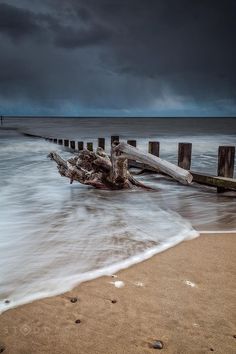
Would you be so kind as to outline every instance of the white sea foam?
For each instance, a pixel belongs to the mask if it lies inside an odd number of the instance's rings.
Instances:
[[[1,151],[1,161],[4,172],[1,177],[4,182],[1,187],[1,203],[0,267],[1,271],[0,292],[0,312],[33,300],[65,292],[81,282],[101,276],[115,273],[119,270],[148,258],[188,238],[192,235],[197,235],[189,222],[173,211],[159,207],[152,193],[144,192],[122,192],[99,191],[75,184],[71,187],[66,179],[60,178],[53,163],[47,159],[48,145],[43,142],[34,141],[26,144],[20,140],[10,145],[9,151],[4,147]]]

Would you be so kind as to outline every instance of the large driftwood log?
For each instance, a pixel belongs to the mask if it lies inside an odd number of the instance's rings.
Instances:
[[[183,184],[191,184],[193,178],[190,172],[171,163],[149,153],[144,153],[136,148],[126,143],[122,142],[116,148],[121,154],[124,158],[141,162],[153,168],[170,176],[176,180]]]
[[[125,143],[113,142],[111,152],[111,157],[108,156],[102,148],[97,148],[96,152],[84,150],[75,155],[67,161],[63,159],[55,152],[51,152],[48,156],[57,163],[58,170],[61,175],[69,178],[71,183],[75,181],[101,189],[125,189],[139,187],[147,189],[151,189],[138,181],[132,176],[128,170],[128,159],[134,159],[147,164],[154,168],[162,171],[183,183],[191,183],[192,178],[188,171],[186,171],[166,161],[160,159],[150,154],[145,154],[133,147]]]

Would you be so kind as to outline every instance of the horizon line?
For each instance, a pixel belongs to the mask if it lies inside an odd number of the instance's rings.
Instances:
[[[156,119],[161,118],[176,118],[174,119],[183,118],[196,118],[200,119],[209,118],[231,118],[235,119],[236,115],[234,116],[218,116],[220,115],[212,116],[194,116],[196,115],[190,116],[170,116],[153,116],[147,115],[139,116],[141,115],[134,116],[136,115],[129,116],[123,115],[117,116],[119,115],[95,115],[67,115],[17,115],[9,115],[0,114],[0,117],[5,118],[152,118]]]

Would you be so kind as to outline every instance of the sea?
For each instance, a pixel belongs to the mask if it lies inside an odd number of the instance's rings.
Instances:
[[[20,117],[4,117],[3,124],[0,128],[0,313],[17,306],[39,299],[64,293],[82,282],[104,275],[111,275],[122,269],[142,261],[179,243],[199,236],[201,232],[208,232],[210,237],[216,237],[215,233],[236,231],[236,194],[232,192],[217,194],[214,188],[194,184],[185,186],[157,174],[149,174],[137,176],[139,180],[150,186],[155,190],[127,190],[115,191],[99,190],[76,183],[70,184],[68,179],[59,176],[55,163],[46,157],[50,151],[56,151],[64,158],[69,158],[72,153],[59,146],[48,142],[43,139],[22,135],[26,133],[61,139],[72,139],[77,141],[92,142],[97,146],[97,138],[102,137],[106,139],[106,151],[110,151],[110,135],[120,135],[120,140],[137,139],[137,148],[147,152],[149,140],[160,142],[160,157],[177,165],[178,142],[189,142],[193,144],[191,169],[195,171],[217,174],[218,145],[236,145],[236,118],[120,118]]]

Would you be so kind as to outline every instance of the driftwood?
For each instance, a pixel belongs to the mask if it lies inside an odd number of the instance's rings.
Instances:
[[[59,156],[56,152],[51,152],[48,156],[57,163],[58,170],[61,175],[69,178],[71,183],[77,181],[83,184],[92,186],[99,189],[128,189],[136,187],[151,189],[138,181],[131,175],[128,169],[128,159],[138,160],[173,177],[182,183],[186,184],[191,183],[192,178],[190,173],[166,161],[160,159],[150,154],[145,154],[133,147],[125,143],[112,142],[111,157],[101,148],[97,148],[96,152],[85,150],[83,150],[66,161]]]
[[[97,148],[96,152],[85,150],[83,150],[66,161],[59,156],[56,152],[52,152],[47,156],[57,163],[58,170],[61,176],[69,177],[71,183],[77,181],[83,184],[92,186],[99,189],[129,189],[135,187],[141,187],[147,189],[152,189],[138,181],[132,176],[128,170],[128,166],[127,159],[122,157],[120,153],[114,150],[116,145],[113,143],[111,158],[108,156],[102,148]]]
[[[133,160],[141,162],[151,167],[156,170],[168,175],[183,184],[191,184],[193,178],[190,172],[171,163],[149,153],[145,153],[130,145],[122,142],[115,148],[120,152],[121,152],[123,157],[125,157],[130,160]]]

